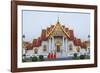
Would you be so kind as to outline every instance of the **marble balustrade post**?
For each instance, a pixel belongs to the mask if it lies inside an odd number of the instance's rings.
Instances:
[[[65,45],[64,42],[64,36],[63,39],[63,46],[62,48],[63,52],[65,48],[64,45]]]
[[[52,37],[52,50],[54,53],[54,37]]]
[[[51,52],[51,39],[49,39],[49,52]]]

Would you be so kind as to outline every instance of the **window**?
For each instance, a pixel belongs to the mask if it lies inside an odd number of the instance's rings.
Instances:
[[[77,52],[80,52],[80,47],[77,47]]]
[[[35,55],[36,54],[38,53],[38,49],[36,47],[34,50]]]
[[[72,44],[69,44],[69,50],[72,50]]]
[[[44,52],[47,51],[47,46],[45,45],[44,44],[43,49]]]
[[[57,45],[57,52],[60,52],[60,45]]]

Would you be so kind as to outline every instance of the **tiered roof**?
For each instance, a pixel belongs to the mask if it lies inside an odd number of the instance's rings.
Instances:
[[[64,37],[67,39],[71,41],[73,41],[74,45],[79,46],[82,48],[86,48],[86,43],[81,41],[81,39],[75,37],[74,34],[73,30],[71,30],[63,25],[62,26],[58,20],[56,24],[57,25],[52,25],[49,27],[46,28],[48,29],[42,29],[42,31],[41,36],[36,39],[33,39],[32,43],[32,47],[37,47],[41,46],[42,41],[46,41],[50,36],[50,34],[51,36],[54,31],[55,31],[56,27],[59,27],[66,36]]]

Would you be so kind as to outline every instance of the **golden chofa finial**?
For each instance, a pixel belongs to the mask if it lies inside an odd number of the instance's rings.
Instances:
[[[59,19],[59,18],[58,16],[57,23],[58,24],[60,24]]]

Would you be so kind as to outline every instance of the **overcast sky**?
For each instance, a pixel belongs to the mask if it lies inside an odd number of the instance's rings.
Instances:
[[[57,21],[57,20],[59,16],[59,20],[62,25],[64,25],[70,29],[72,29],[74,31],[74,35],[79,38],[83,40],[88,40],[88,36],[90,33],[90,14],[88,13],[80,13],[72,12],[74,13],[70,12],[59,12],[51,11],[53,12],[49,11],[48,12],[46,11],[41,11],[37,10],[39,11],[31,10],[32,11],[23,10],[22,12],[23,20],[23,24],[22,22],[23,26],[23,33],[25,36],[25,40],[30,41],[32,41],[32,39],[39,37],[41,33],[42,29],[44,29],[51,25],[55,25]]]

